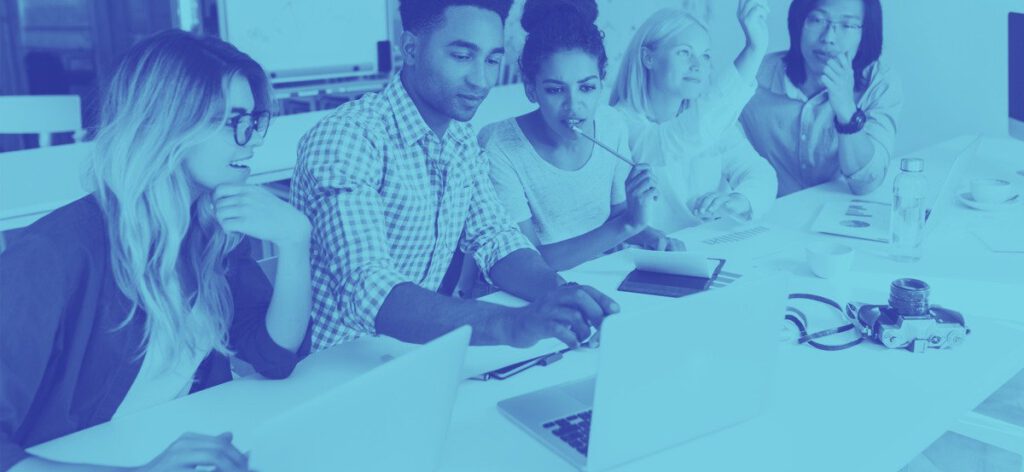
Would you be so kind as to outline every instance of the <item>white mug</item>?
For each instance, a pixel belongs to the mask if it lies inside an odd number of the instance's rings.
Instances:
[[[847,272],[852,266],[854,256],[854,252],[853,248],[842,244],[830,242],[811,243],[806,249],[807,259],[811,272],[821,278],[826,279],[839,276]]]
[[[970,190],[973,200],[980,203],[1000,203],[1004,202],[1013,196],[1013,189],[1010,182],[1001,179],[983,178],[973,179],[970,183]]]

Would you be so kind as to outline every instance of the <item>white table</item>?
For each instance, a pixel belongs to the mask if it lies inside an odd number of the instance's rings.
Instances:
[[[841,352],[821,352],[805,346],[781,345],[780,363],[768,411],[748,422],[623,466],[621,470],[775,470],[886,471],[899,469],[1024,366],[1024,310],[1019,309],[1024,254],[992,255],[965,233],[977,226],[996,224],[1019,230],[1024,224],[1024,210],[1017,208],[1000,215],[974,213],[951,206],[951,221],[971,221],[970,228],[950,223],[951,230],[935,233],[927,244],[926,258],[917,264],[897,265],[882,257],[882,245],[855,242],[860,252],[853,272],[837,284],[814,278],[806,270],[800,245],[747,263],[733,260],[734,266],[778,271],[792,276],[791,290],[824,293],[840,298],[879,302],[885,298],[889,281],[908,274],[923,277],[933,286],[932,302],[965,312],[972,332],[965,344],[953,350],[915,354],[866,344]],[[377,348],[389,341],[367,339],[310,356],[287,380],[272,382],[245,378],[40,445],[31,451],[50,458],[130,465],[150,459],[183,431],[213,433],[249,430],[265,415],[355,376],[381,361]],[[570,352],[562,361],[500,382],[463,382],[460,390],[443,462],[443,470],[571,470],[567,464],[498,414],[495,403],[501,399],[593,374],[596,364],[595,351]],[[829,184],[782,198],[766,219],[769,224],[790,224],[797,229],[798,243],[825,237],[805,231],[824,199],[846,197],[838,184]],[[648,307],[659,299],[613,291],[629,267],[622,255],[611,255],[566,273],[566,277],[612,292],[625,313]],[[961,148],[967,137],[924,150],[921,154],[935,156]],[[471,348],[471,358],[500,358],[511,349]],[[1023,147],[1020,143],[992,141],[986,145],[1015,152]],[[961,264],[984,266],[991,274],[960,269]],[[492,300],[510,302],[510,297],[498,293]],[[988,173],[988,163],[970,171]]]

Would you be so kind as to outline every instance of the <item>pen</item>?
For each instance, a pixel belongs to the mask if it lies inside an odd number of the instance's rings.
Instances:
[[[484,381],[494,379],[503,380],[535,366],[546,366],[554,363],[562,359],[564,354],[579,348],[593,348],[598,346],[599,330],[593,334],[576,348],[568,347],[561,350],[517,362],[470,378],[472,380],[477,380]]]
[[[574,125],[570,128],[578,134],[584,137],[607,151],[630,166],[635,166],[635,163],[631,160],[622,155],[610,147],[591,137],[586,135],[578,126]]]
[[[632,167],[636,165],[633,161],[627,158],[610,147],[602,143],[594,138],[587,135],[576,125],[572,125],[571,129],[592,142],[596,145],[604,149],[628,165]],[[654,195],[653,200],[658,202],[658,197]]]

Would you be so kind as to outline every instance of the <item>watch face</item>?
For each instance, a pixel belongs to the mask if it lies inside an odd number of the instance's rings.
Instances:
[[[858,109],[854,116],[851,124],[856,125],[858,128],[863,126],[866,120],[865,113],[861,110]]]
[[[852,134],[860,131],[864,126],[866,122],[866,115],[862,110],[858,109],[847,124],[842,124],[838,122],[838,117],[836,120],[836,129],[843,134]]]

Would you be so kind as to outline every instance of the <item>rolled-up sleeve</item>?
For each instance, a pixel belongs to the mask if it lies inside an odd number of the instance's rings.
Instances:
[[[345,331],[352,330],[365,334],[376,334],[375,320],[382,304],[395,286],[412,280],[399,272],[389,252],[386,233],[385,210],[379,192],[384,174],[382,156],[374,144],[383,140],[376,139],[357,123],[325,121],[309,132],[300,143],[293,202],[310,218],[313,226],[313,283],[315,323],[313,327],[314,346],[324,347],[339,341]]]
[[[460,242],[460,249],[467,254],[471,254],[487,280],[491,284],[489,273],[494,264],[515,251],[521,249],[536,250],[514,223],[508,212],[498,198],[488,173],[488,167],[485,159],[481,153],[475,153],[469,171],[474,198],[470,203],[468,216],[466,220],[464,236]]]
[[[864,194],[870,192],[885,179],[895,155],[895,145],[897,121],[903,105],[903,91],[900,81],[893,76],[891,72],[881,71],[869,90],[861,99],[860,107],[865,113],[867,120],[862,132],[873,144],[873,156],[866,165],[854,173],[845,177],[852,192],[856,194]]]

